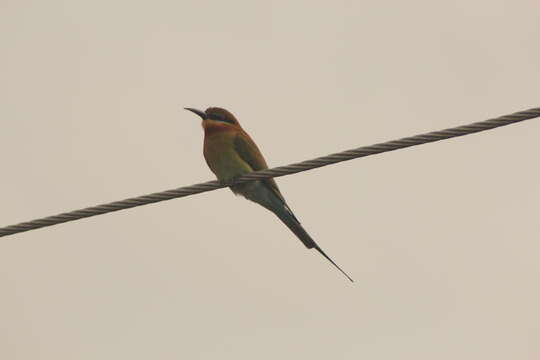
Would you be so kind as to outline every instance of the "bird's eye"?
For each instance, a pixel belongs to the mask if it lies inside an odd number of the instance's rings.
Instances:
[[[231,123],[233,123],[234,122],[230,120],[225,117],[224,115],[220,114],[216,114],[210,113],[212,114],[208,114],[207,117],[212,120],[224,122]]]
[[[224,121],[223,115],[222,117],[220,114],[209,114],[208,117],[209,119],[219,121]]]

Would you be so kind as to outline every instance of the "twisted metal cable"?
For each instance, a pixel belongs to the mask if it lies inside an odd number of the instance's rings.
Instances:
[[[255,172],[244,175],[227,184],[216,181],[212,181],[127,199],[81,209],[0,228],[0,237],[80,219],[134,207],[210,191],[236,184],[255,180],[288,175],[353,159],[418,145],[466,135],[535,118],[540,116],[540,107],[523,111],[461,126],[427,133],[349,150],[293,164]]]

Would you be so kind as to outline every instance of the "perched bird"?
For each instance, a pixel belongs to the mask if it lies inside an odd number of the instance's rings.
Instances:
[[[263,170],[268,168],[266,161],[255,143],[251,138],[242,128],[233,114],[223,108],[211,107],[204,112],[193,108],[184,108],[202,117],[202,126],[205,132],[204,143],[204,156],[209,167],[220,181],[227,182],[244,174],[254,171]],[[286,202],[273,178],[260,180],[234,185],[230,187],[233,192],[259,204],[271,211],[299,238],[308,249],[314,248],[320,253],[338,269],[352,282],[351,278],[329,257],[325,253],[310,236],[302,226],[289,207]]]

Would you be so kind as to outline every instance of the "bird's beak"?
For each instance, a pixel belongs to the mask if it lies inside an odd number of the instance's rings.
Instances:
[[[192,108],[185,108],[185,109],[194,113],[198,115],[199,115],[204,121],[207,117],[206,113],[200,110]]]

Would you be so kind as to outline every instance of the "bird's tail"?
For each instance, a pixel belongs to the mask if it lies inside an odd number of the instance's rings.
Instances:
[[[282,222],[297,236],[308,249],[314,248],[331,263],[352,282],[355,281],[335,263],[317,244],[305,230],[289,208],[286,204],[280,204],[282,205],[269,210],[275,213]]]

